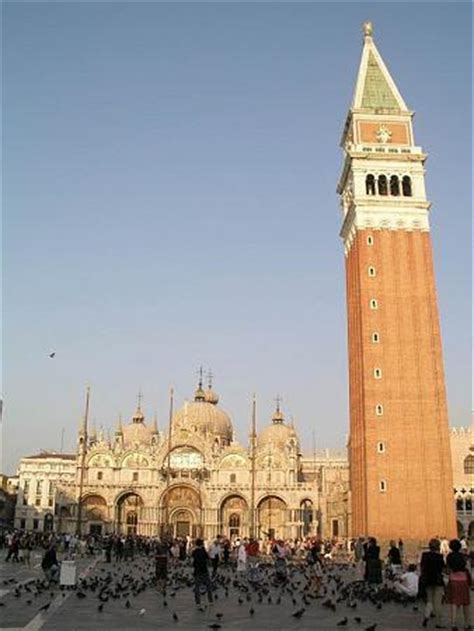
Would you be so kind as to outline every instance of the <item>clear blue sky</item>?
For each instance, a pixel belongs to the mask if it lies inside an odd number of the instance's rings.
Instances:
[[[4,5],[4,325],[5,471],[12,472],[19,457],[42,448],[60,449],[61,428],[65,427],[65,447],[73,449],[87,381],[92,385],[91,419],[112,427],[119,411],[129,418],[141,387],[147,416],[157,410],[160,426],[166,425],[168,387],[174,383],[178,406],[194,392],[198,364],[212,368],[222,405],[232,416],[238,438],[247,439],[251,392],[258,393],[259,426],[268,424],[277,391],[282,395],[284,412],[294,417],[305,451],[310,449],[313,428],[319,448],[343,446],[348,426],[344,257],[339,237],[340,213],[335,189],[342,162],[339,139],[355,81],[362,46],[361,23],[369,17],[375,24],[375,40],[405,99],[415,111],[416,140],[429,152],[427,186],[433,205],[432,220],[451,424],[469,424],[471,403],[471,5],[427,3],[344,4],[198,4],[23,3]],[[54,361],[46,357],[51,348],[58,352]]]

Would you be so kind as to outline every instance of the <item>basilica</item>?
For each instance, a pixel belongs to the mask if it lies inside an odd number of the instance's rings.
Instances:
[[[231,416],[219,406],[219,397],[210,384],[204,388],[201,379],[193,397],[171,416],[169,429],[165,432],[159,431],[155,420],[148,424],[140,403],[128,424],[118,420],[113,437],[92,429],[89,433],[85,421],[80,425],[76,454],[45,453],[22,459],[15,526],[62,532],[100,533],[115,532],[148,535],[197,536],[212,537],[218,534],[226,536],[299,537],[308,535],[345,536],[348,532],[348,466],[345,452],[316,451],[303,456],[296,429],[286,421],[279,402],[268,424],[257,433],[253,424],[248,446],[235,441]]]

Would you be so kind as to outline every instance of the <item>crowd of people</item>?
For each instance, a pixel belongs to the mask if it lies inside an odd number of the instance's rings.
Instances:
[[[319,594],[325,568],[336,564],[354,567],[354,580],[375,587],[390,584],[391,588],[402,600],[423,598],[425,602],[423,626],[427,626],[430,618],[434,618],[435,628],[443,628],[443,602],[449,606],[451,626],[455,630],[459,609],[463,616],[465,629],[471,629],[470,614],[470,596],[474,556],[465,539],[432,538],[416,564],[406,558],[403,541],[391,540],[384,554],[374,537],[361,537],[350,540],[323,540],[317,537],[281,540],[235,537],[231,539],[220,536],[205,541],[201,538],[193,539],[189,537],[165,538],[116,534],[77,536],[70,534],[6,531],[0,534],[0,546],[7,550],[5,562],[30,564],[32,550],[39,550],[42,556],[42,567],[47,585],[58,582],[60,565],[58,554],[64,559],[100,555],[104,563],[126,563],[143,556],[156,559],[157,577],[166,584],[168,569],[183,566],[191,566],[194,577],[194,596],[197,608],[201,608],[201,596],[207,594],[208,604],[213,604],[213,584],[221,566],[232,566],[240,578],[258,584],[260,565],[273,565],[275,580],[285,582],[289,565],[305,566],[313,595]]]

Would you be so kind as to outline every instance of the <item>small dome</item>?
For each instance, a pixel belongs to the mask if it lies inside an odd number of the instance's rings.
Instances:
[[[144,422],[133,422],[123,427],[123,440],[125,446],[131,446],[136,443],[146,445],[150,445],[151,434],[150,429],[146,426]]]
[[[288,443],[291,439],[298,441],[297,435],[294,429],[282,422],[277,424],[274,423],[266,428],[258,435],[257,442],[258,446],[261,447],[269,445],[282,449],[286,447]]]
[[[257,438],[257,446],[262,447],[270,445],[279,449],[283,449],[287,446],[289,441],[293,440],[298,444],[298,437],[294,428],[284,423],[284,416],[278,405],[277,408],[272,417],[272,424],[261,431]]]
[[[125,446],[131,446],[136,443],[145,445],[149,445],[151,441],[151,436],[152,430],[146,426],[144,421],[145,417],[139,404],[131,420],[131,422],[122,429],[123,440]]]
[[[225,442],[230,443],[233,437],[233,429],[231,420],[228,414],[219,408],[216,403],[212,403],[206,400],[197,399],[193,402],[187,403],[174,415],[173,424],[175,430],[186,429],[190,431],[223,439]]]
[[[215,405],[219,402],[219,398],[218,394],[209,387],[205,392],[205,401],[214,405]]]

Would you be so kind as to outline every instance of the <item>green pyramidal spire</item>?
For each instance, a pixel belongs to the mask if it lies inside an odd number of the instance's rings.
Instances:
[[[371,110],[375,113],[390,112],[396,113],[403,112],[408,112],[408,109],[376,46],[373,39],[373,25],[369,22],[364,24],[364,44],[352,106],[357,109]]]
[[[400,107],[396,97],[389,85],[372,51],[370,51],[368,59],[364,86],[362,96],[361,104],[362,108],[369,108],[374,109],[381,108],[399,111]]]

